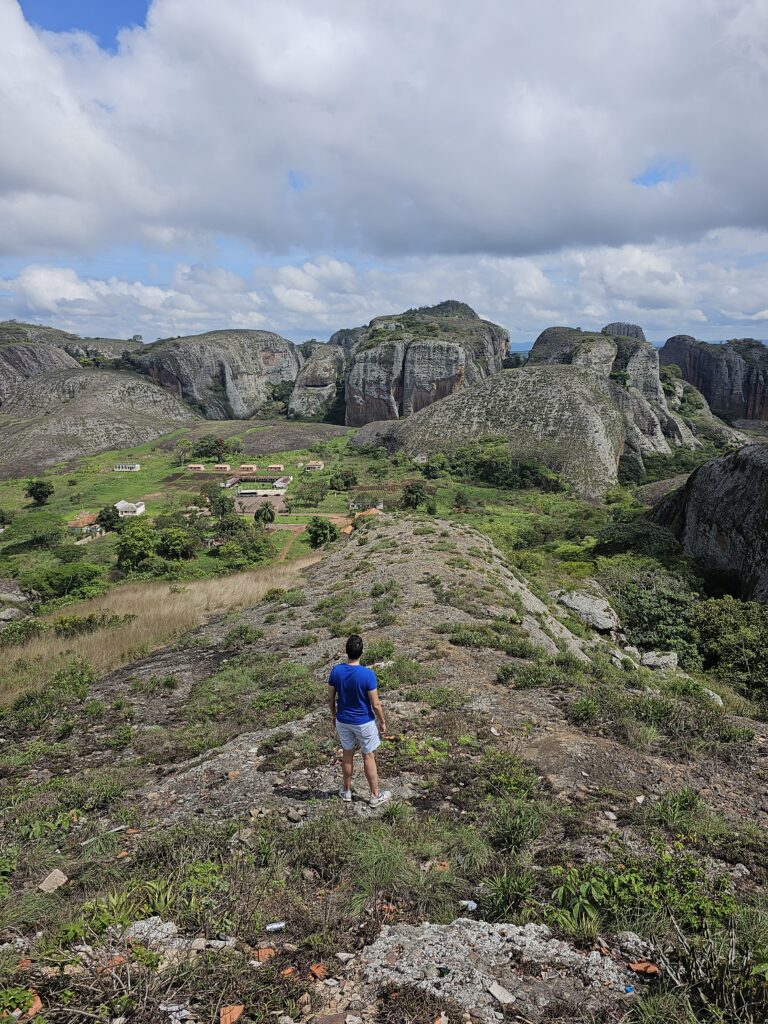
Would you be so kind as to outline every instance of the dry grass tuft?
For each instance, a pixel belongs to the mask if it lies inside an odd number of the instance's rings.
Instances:
[[[234,608],[254,605],[271,588],[294,586],[301,570],[319,560],[319,554],[258,568],[226,577],[188,581],[179,585],[159,582],[135,583],[117,587],[105,595],[67,606],[66,615],[85,615],[102,612],[136,616],[134,620],[116,628],[108,628],[73,638],[66,639],[47,633],[27,644],[4,649],[0,672],[0,705],[10,703],[24,693],[41,688],[66,661],[74,657],[84,659],[102,676],[147,654],[215,616]],[[60,611],[49,617],[55,618],[61,615]]]

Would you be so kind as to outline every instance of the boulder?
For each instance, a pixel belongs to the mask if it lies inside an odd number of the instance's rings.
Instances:
[[[559,602],[573,612],[575,616],[592,629],[602,632],[611,632],[620,628],[620,621],[618,615],[605,599],[583,591],[571,591],[561,594],[558,598]]]
[[[655,671],[672,671],[676,669],[678,665],[678,655],[674,652],[647,652],[641,656],[641,665]]]
[[[0,608],[0,624],[11,623],[9,622],[17,621],[26,617],[26,613],[21,609],[17,607],[11,607],[7,608]]]
[[[731,453],[709,460],[692,473],[683,487],[663,499],[651,515],[654,521],[672,530],[681,543],[686,554],[696,557],[709,569],[730,575],[740,587],[742,598],[766,602],[768,595],[768,444],[751,444]]]

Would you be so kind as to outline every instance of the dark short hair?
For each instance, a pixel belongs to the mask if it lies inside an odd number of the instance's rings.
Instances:
[[[357,660],[362,654],[364,645],[361,636],[354,634],[349,636],[346,642],[346,651],[347,657],[351,660]]]

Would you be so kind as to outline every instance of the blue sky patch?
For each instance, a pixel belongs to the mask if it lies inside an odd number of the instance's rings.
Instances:
[[[288,172],[287,177],[289,188],[293,191],[301,192],[309,186],[309,179],[301,170],[291,169]]]
[[[683,177],[689,177],[693,175],[692,167],[687,160],[679,160],[667,158],[658,158],[649,163],[643,171],[631,180],[632,184],[647,188],[654,187],[660,184],[674,182]]]
[[[144,25],[150,0],[20,0],[20,5],[27,21],[36,27],[55,32],[79,30],[87,32],[95,37],[103,49],[116,50],[117,35],[120,29],[138,25]]]

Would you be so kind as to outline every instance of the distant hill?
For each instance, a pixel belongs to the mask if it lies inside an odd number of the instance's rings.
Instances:
[[[151,381],[136,375],[108,370],[76,368],[43,372],[18,385],[0,407],[0,474],[4,477],[25,475],[73,458],[116,448],[129,447],[153,439],[195,419],[195,415],[187,405]]]

